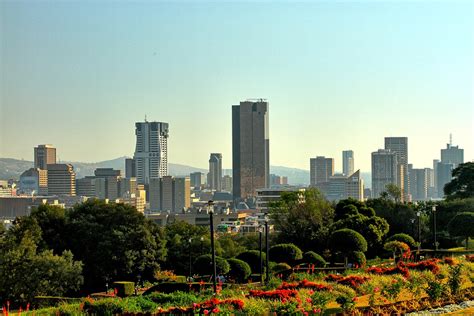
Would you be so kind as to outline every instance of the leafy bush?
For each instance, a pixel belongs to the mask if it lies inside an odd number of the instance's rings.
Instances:
[[[329,244],[332,249],[339,251],[343,253],[347,253],[356,251],[367,252],[367,242],[363,236],[357,232],[353,230],[349,229],[341,229],[332,233],[329,240]]]
[[[117,296],[122,297],[130,296],[134,294],[135,286],[134,282],[124,281],[118,281],[113,283],[114,288],[117,290]]]
[[[202,255],[197,258],[194,263],[194,271],[199,274],[204,275],[213,275],[212,266],[212,257],[209,253],[205,255]],[[216,256],[216,274],[226,274],[230,271],[230,266],[228,262],[223,258]]]
[[[153,293],[147,296],[147,299],[159,305],[164,305],[166,304],[172,306],[184,306],[191,305],[198,301],[198,297],[192,293],[187,293],[179,291],[172,293],[168,294],[162,293]]]
[[[279,244],[271,247],[269,251],[269,255],[271,260],[279,263],[283,262],[292,264],[299,260],[303,258],[302,250],[293,244],[289,243],[287,244]]]
[[[364,267],[366,264],[366,258],[363,252],[359,251],[355,251],[350,253],[349,252],[348,258],[349,262],[356,264],[359,267]]]
[[[242,260],[245,262],[250,266],[252,273],[256,274],[260,272],[260,252],[257,250],[250,250],[242,252],[235,258],[238,259]],[[266,257],[266,256],[265,252],[262,252],[262,262],[265,263]]]
[[[151,313],[155,311],[158,307],[158,305],[154,302],[149,299],[149,296],[135,296],[137,297],[132,297],[126,298],[123,302],[125,311],[127,312],[134,313]]]
[[[276,274],[286,271],[291,269],[291,266],[285,263],[279,263],[272,267],[272,272]]]
[[[177,276],[173,271],[167,270],[156,270],[154,274],[154,278],[159,282],[167,282],[176,281],[177,277]]]
[[[397,234],[395,234],[388,238],[387,238],[386,242],[397,241],[402,242],[408,245],[412,249],[416,247],[417,245],[413,237],[407,234],[401,233]]]
[[[449,267],[450,273],[448,280],[448,284],[452,294],[457,295],[458,294],[461,287],[462,279],[462,271],[463,265],[458,265],[456,266],[451,266]]]
[[[96,300],[85,300],[83,308],[84,312],[90,315],[99,315],[110,316],[114,315],[121,314],[125,311],[124,305],[122,300],[118,300],[114,298],[109,299],[103,299],[95,301]]]
[[[425,290],[431,301],[437,301],[443,296],[446,289],[446,286],[442,283],[436,280],[434,281],[429,281],[428,284],[428,288]]]
[[[317,267],[325,267],[327,263],[326,262],[323,257],[316,253],[312,251],[307,251],[309,252],[304,253],[303,258],[304,259],[302,259],[304,263],[313,264]]]
[[[249,265],[249,264],[242,260],[233,258],[226,261],[230,264],[230,270],[228,274],[230,277],[241,283],[246,281],[250,275],[251,273],[251,269]]]

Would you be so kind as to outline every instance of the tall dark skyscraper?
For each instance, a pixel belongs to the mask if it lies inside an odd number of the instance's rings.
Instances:
[[[256,189],[267,188],[269,183],[269,103],[264,99],[248,100],[232,107],[232,136],[233,158],[233,192],[234,200],[238,200],[256,196]]]

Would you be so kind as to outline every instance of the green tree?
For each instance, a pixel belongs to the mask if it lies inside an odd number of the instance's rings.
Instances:
[[[316,253],[312,251],[309,251],[303,254],[303,260],[302,258],[303,263],[311,264],[315,264],[316,267],[325,267],[327,263],[326,262],[323,257]]]
[[[303,258],[303,254],[301,250],[294,244],[289,243],[287,244],[279,244],[271,247],[269,251],[269,259],[277,263],[287,263],[291,265],[295,263],[299,260]]]
[[[128,205],[111,203],[107,204],[103,201],[93,200],[76,206],[67,213],[67,221],[66,236],[62,237],[66,240],[66,246],[72,251],[76,258],[81,260],[84,264],[84,275],[86,287],[90,289],[102,289],[106,281],[113,280],[135,280],[139,274],[143,280],[152,280],[155,271],[160,268],[159,262],[163,261],[166,255],[165,242],[162,230],[155,224],[147,219],[133,207]]]
[[[341,229],[332,233],[329,240],[329,244],[332,251],[338,253],[342,254],[345,258],[346,265],[349,256],[354,252],[367,252],[367,243],[365,239],[362,235],[355,231],[350,229]]]
[[[228,273],[229,276],[235,280],[240,283],[246,282],[249,277],[251,274],[251,269],[250,267],[245,261],[234,258],[232,258],[227,260],[230,266],[230,270]]]
[[[452,174],[453,178],[450,182],[445,185],[444,190],[445,195],[448,200],[459,199],[474,198],[474,162],[466,162],[468,163],[461,164],[453,170]]]
[[[15,306],[32,302],[35,296],[60,296],[77,291],[83,283],[82,272],[82,263],[78,261],[74,261],[71,251],[65,251],[60,255],[54,255],[51,250],[46,250],[38,252],[37,242],[31,231],[17,229],[18,221],[13,227],[2,239],[0,243],[0,301],[4,302],[8,299]],[[22,235],[14,235],[20,231]]]
[[[402,193],[401,189],[396,185],[392,183],[386,185],[386,191],[391,198],[397,203],[398,203],[401,201]]]
[[[274,222],[275,228],[279,233],[278,240],[285,243],[292,243],[305,250],[313,249],[320,250],[324,250],[326,246],[325,242],[329,233],[329,228],[332,223],[334,215],[334,211],[331,205],[322,195],[317,189],[310,189],[303,192],[288,192],[282,193],[281,200],[271,205],[270,215]]]
[[[197,257],[194,263],[194,268],[195,272],[201,275],[213,275],[212,266],[212,254],[207,254]],[[222,257],[216,256],[216,274],[227,274],[230,270],[230,266],[228,262]]]
[[[415,248],[417,245],[413,237],[407,234],[399,233],[400,234],[395,234],[387,238],[386,242],[395,241],[397,241],[402,242],[406,244],[411,248]]]
[[[468,249],[468,242],[470,237],[474,237],[474,212],[467,212],[465,213],[461,213],[457,215],[449,222],[448,227],[449,234],[456,237],[461,237],[465,238],[466,245],[466,249]]]
[[[257,250],[248,250],[239,254],[236,258],[248,263],[251,269],[252,273],[256,274],[260,272],[260,252]],[[266,257],[266,253],[262,251],[262,255],[261,259],[263,264],[265,263]]]

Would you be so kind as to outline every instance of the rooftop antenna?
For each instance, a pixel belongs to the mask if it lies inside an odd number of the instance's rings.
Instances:
[[[450,148],[452,145],[452,133],[450,133],[450,140],[449,138],[450,144]]]
[[[145,113],[145,122],[147,122],[147,115]]]

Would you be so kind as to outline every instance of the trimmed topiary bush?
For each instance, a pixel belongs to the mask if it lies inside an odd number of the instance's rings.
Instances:
[[[257,250],[250,250],[240,253],[235,259],[239,259],[245,262],[249,265],[251,269],[251,273],[256,274],[260,273],[260,258],[259,251]],[[264,266],[265,264],[266,256],[265,252],[262,252],[262,260]]]
[[[194,262],[194,271],[201,275],[213,275],[212,262],[212,258],[211,254],[205,254],[207,255],[202,255],[197,258]],[[229,263],[223,258],[216,256],[216,274],[227,274],[230,269]]]
[[[367,242],[363,236],[359,233],[353,230],[349,229],[341,229],[332,233],[329,239],[329,244],[332,250],[341,252],[343,254],[348,254],[355,251],[367,252]]]
[[[135,286],[134,282],[124,281],[118,281],[113,283],[113,287],[117,290],[117,296],[122,297],[124,297],[134,295],[135,287]]]
[[[279,263],[275,265],[271,269],[273,273],[277,274],[288,270],[291,269],[291,266],[286,263]]]
[[[271,260],[279,263],[283,262],[292,264],[299,260],[303,258],[302,250],[293,244],[289,243],[287,244],[279,244],[271,247],[269,251],[269,255]]]
[[[230,266],[230,270],[228,274],[228,276],[229,276],[237,282],[241,283],[246,282],[249,277],[251,274],[251,269],[249,265],[244,261],[239,259],[233,258],[227,260]]]
[[[366,264],[366,257],[364,253],[359,251],[354,251],[356,252],[351,252],[348,257],[349,262],[355,264],[359,267],[364,267]]]
[[[407,234],[401,233],[397,234],[395,234],[388,238],[387,238],[386,242],[397,241],[402,242],[408,245],[412,249],[417,247],[416,241],[415,241],[413,237]]]
[[[309,252],[304,253],[302,261],[304,263],[310,264],[314,264],[317,267],[325,267],[327,263],[326,262],[323,257],[316,253],[312,251],[307,251]]]

